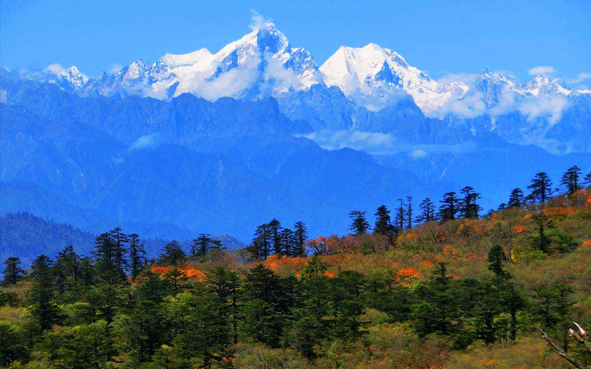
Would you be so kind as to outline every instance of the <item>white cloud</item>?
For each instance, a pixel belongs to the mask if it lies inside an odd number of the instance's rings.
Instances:
[[[298,136],[307,138],[315,142],[324,149],[333,150],[348,148],[360,151],[364,151],[373,155],[389,155],[399,153],[406,153],[414,159],[419,159],[427,157],[431,153],[452,153],[454,154],[471,152],[476,149],[477,145],[469,143],[464,143],[455,145],[421,144],[414,144],[401,142],[391,134],[374,132],[339,130],[335,131],[327,130],[322,130],[308,134]]]
[[[468,85],[472,85],[475,82],[479,75],[478,74],[466,73],[458,73],[454,74],[448,74],[441,77],[436,81],[443,84],[446,84],[456,82],[462,82]]]
[[[372,132],[340,130],[337,131],[325,130],[320,131],[301,136],[314,141],[323,148],[329,150],[334,150],[348,148],[360,151],[364,151],[370,154],[388,154],[400,151],[394,146],[395,138],[390,134]]]
[[[591,73],[580,73],[575,79],[569,80],[569,83],[574,84],[578,84],[584,81],[591,79]]]
[[[160,135],[155,133],[156,134],[150,134],[139,137],[129,148],[130,151],[134,150],[138,150],[152,148],[156,147],[162,144],[163,140]]]
[[[45,70],[45,72],[49,72],[57,75],[61,75],[65,73],[66,70],[59,64],[57,63],[56,63],[49,65]]]
[[[428,154],[425,150],[419,149],[412,151],[410,154],[411,157],[415,159],[420,159],[424,158],[428,156]]]
[[[562,95],[542,95],[537,97],[524,100],[519,107],[519,111],[526,116],[529,122],[541,117],[546,117],[551,126],[558,122],[562,118],[562,113],[568,106],[568,98]]]
[[[486,106],[484,102],[483,94],[479,92],[473,92],[475,93],[468,94],[461,99],[448,101],[440,110],[440,115],[444,116],[450,113],[455,115],[461,118],[470,119],[474,118],[483,114],[486,112]]]
[[[115,63],[116,64],[112,64],[109,70],[110,75],[111,74],[115,74],[119,72],[123,67],[122,65]]]
[[[266,19],[254,9],[252,9],[251,12],[251,22],[250,27],[253,31],[258,30],[266,26],[267,25],[272,24],[272,20],[268,19]]]
[[[555,72],[554,68],[550,66],[538,66],[528,70],[528,73],[531,75],[538,75],[551,74]]]

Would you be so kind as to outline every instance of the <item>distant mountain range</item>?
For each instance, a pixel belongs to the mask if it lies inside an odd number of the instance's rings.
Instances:
[[[363,48],[342,47],[319,68],[308,51],[293,47],[275,25],[267,23],[212,55],[206,48],[184,55],[167,54],[154,63],[136,61],[113,74],[89,78],[73,67],[66,70],[54,64],[41,72],[0,70],[1,128],[1,214],[25,211],[40,217],[74,225],[91,234],[118,225],[149,238],[189,239],[197,233],[231,234],[246,243],[257,225],[276,217],[288,226],[300,220],[308,224],[312,235],[347,232],[348,212],[357,209],[373,212],[378,205],[394,206],[397,199],[410,195],[417,200],[470,185],[482,193],[484,207],[498,206],[515,186],[525,187],[535,172],[545,170],[556,180],[572,164],[591,171],[591,90],[571,89],[561,81],[541,74],[528,82],[517,82],[502,74],[485,70],[471,80],[436,81],[394,51],[371,43]]]

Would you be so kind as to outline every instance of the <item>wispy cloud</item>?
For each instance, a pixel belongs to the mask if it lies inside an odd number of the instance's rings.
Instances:
[[[54,63],[45,68],[45,71],[53,73],[57,75],[61,75],[61,74],[65,73],[65,68],[61,67],[63,66],[57,63]]]
[[[112,64],[109,70],[110,75],[111,74],[115,74],[119,72],[123,67],[122,65],[115,63],[116,64]]]
[[[145,149],[154,148],[162,144],[163,143],[163,139],[159,134],[155,133],[154,134],[150,134],[139,137],[129,148],[129,151]]]
[[[591,73],[580,73],[576,78],[568,81],[571,84],[578,84],[585,81],[590,80],[591,80]]]
[[[549,66],[536,66],[538,67],[534,67],[528,70],[528,73],[531,75],[543,75],[555,73],[555,69],[553,67]]]

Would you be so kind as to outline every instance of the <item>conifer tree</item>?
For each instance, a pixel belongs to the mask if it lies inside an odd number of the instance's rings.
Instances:
[[[54,300],[54,290],[52,274],[52,261],[47,255],[41,255],[33,261],[31,268],[32,284],[30,289],[29,300],[31,307],[31,314],[39,328],[43,331],[51,329],[52,325],[58,321],[59,317],[59,310]]]
[[[384,204],[377,209],[376,214],[376,220],[373,232],[384,235],[390,235],[392,228],[391,223],[390,212]]]
[[[552,183],[548,175],[544,172],[540,172],[535,175],[528,187],[532,192],[528,195],[528,199],[534,203],[539,203],[543,204],[551,197],[553,192],[552,187]]]
[[[517,208],[521,207],[525,204],[523,191],[519,188],[516,188],[512,190],[507,206],[509,208]]]
[[[12,285],[16,284],[24,275],[24,270],[20,266],[21,262],[20,258],[16,257],[8,257],[4,262],[5,266],[3,272],[3,283],[5,286]]]
[[[478,218],[481,207],[477,204],[477,200],[480,198],[480,194],[475,192],[473,188],[469,186],[465,186],[461,191],[463,197],[460,202],[459,209],[462,218]]]
[[[577,191],[581,189],[580,176],[581,178],[581,169],[576,165],[571,167],[565,172],[561,178],[561,185],[565,187],[568,195],[571,196]]]
[[[295,246],[292,252],[292,256],[304,256],[306,252],[305,248],[305,244],[307,240],[308,236],[307,229],[306,225],[300,221],[294,224],[294,234],[295,242],[294,244]]]
[[[583,184],[586,186],[591,186],[591,172],[589,172],[585,177],[583,181]]]
[[[435,205],[430,198],[427,198],[423,200],[419,206],[421,213],[417,216],[416,221],[420,223],[425,223],[436,220],[436,212]]]
[[[73,246],[68,246],[59,253],[53,266],[53,273],[55,277],[56,287],[59,293],[62,294],[69,290],[71,290],[76,286],[78,277],[80,256],[75,252]]]
[[[407,196],[407,208],[406,212],[407,222],[407,229],[411,229],[413,225],[412,223],[413,219],[413,214],[412,201],[413,197],[411,196]]]
[[[96,268],[98,277],[101,281],[110,285],[114,285],[126,281],[124,251],[121,246],[120,238],[118,239],[114,238],[112,233],[103,233],[96,238],[95,247],[93,253],[96,258],[95,268]]]
[[[406,217],[406,207],[403,199],[398,199],[399,205],[396,214],[396,227],[398,232],[402,233],[404,229],[404,224]]]
[[[253,259],[258,260],[265,260],[270,255],[272,243],[272,235],[269,224],[264,224],[257,227],[252,243],[247,249]]]
[[[366,212],[360,211],[355,210],[350,213],[350,217],[352,221],[350,228],[355,236],[366,234],[370,230],[370,226],[366,218]]]
[[[283,248],[283,253],[288,256],[296,256],[293,252],[296,247],[295,244],[295,237],[294,233],[291,229],[287,228],[285,228],[281,230],[280,235],[281,241]]]
[[[509,277],[508,273],[504,270],[504,265],[507,260],[507,257],[501,245],[495,244],[490,248],[487,259],[488,263],[489,263],[488,270],[492,271],[497,277]]]
[[[275,254],[280,255],[282,254],[284,249],[282,241],[281,232],[282,228],[280,222],[274,218],[268,225],[269,226],[269,230],[271,234],[272,247]]]
[[[193,243],[191,247],[191,256],[193,259],[200,260],[214,248],[216,244],[214,239],[213,241],[210,234],[205,234],[201,233],[197,239],[193,240]]]
[[[549,248],[551,242],[547,234],[547,229],[551,224],[549,219],[542,211],[532,216],[532,218],[535,222],[537,227],[537,232],[533,236],[534,246],[539,250],[545,253],[549,253]]]
[[[145,250],[144,246],[139,239],[139,235],[135,234],[129,234],[129,249],[128,247],[129,260],[130,272],[132,280],[135,280],[144,268],[146,263],[145,254]]]
[[[440,201],[441,205],[440,204],[439,210],[438,217],[441,222],[443,222],[456,219],[456,216],[459,210],[459,205],[457,197],[455,192],[449,192],[444,195],[443,200]]]
[[[186,258],[186,254],[177,241],[173,240],[173,241],[167,244],[163,248],[163,252],[160,256],[160,261],[165,265],[176,266],[180,263],[184,262]]]

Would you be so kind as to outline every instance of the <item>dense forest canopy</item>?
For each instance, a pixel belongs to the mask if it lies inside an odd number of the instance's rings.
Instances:
[[[545,173],[538,173],[525,190],[514,189],[506,204],[483,215],[479,202],[480,194],[470,186],[446,193],[440,201],[400,198],[397,209],[377,208],[373,225],[364,209],[350,211],[351,233],[309,239],[305,222],[284,226],[276,218],[256,228],[251,244],[244,249],[228,250],[209,234],[199,234],[188,248],[175,240],[166,244],[157,258],[148,258],[140,234],[126,234],[120,227],[96,237],[92,253],[81,252],[77,245],[65,246],[54,259],[40,254],[25,271],[18,256],[5,259],[0,300],[0,367],[21,368],[484,368],[588,368],[591,364],[591,347],[585,329],[591,327],[591,173],[583,176],[578,167],[572,167],[561,177],[558,191]]]

